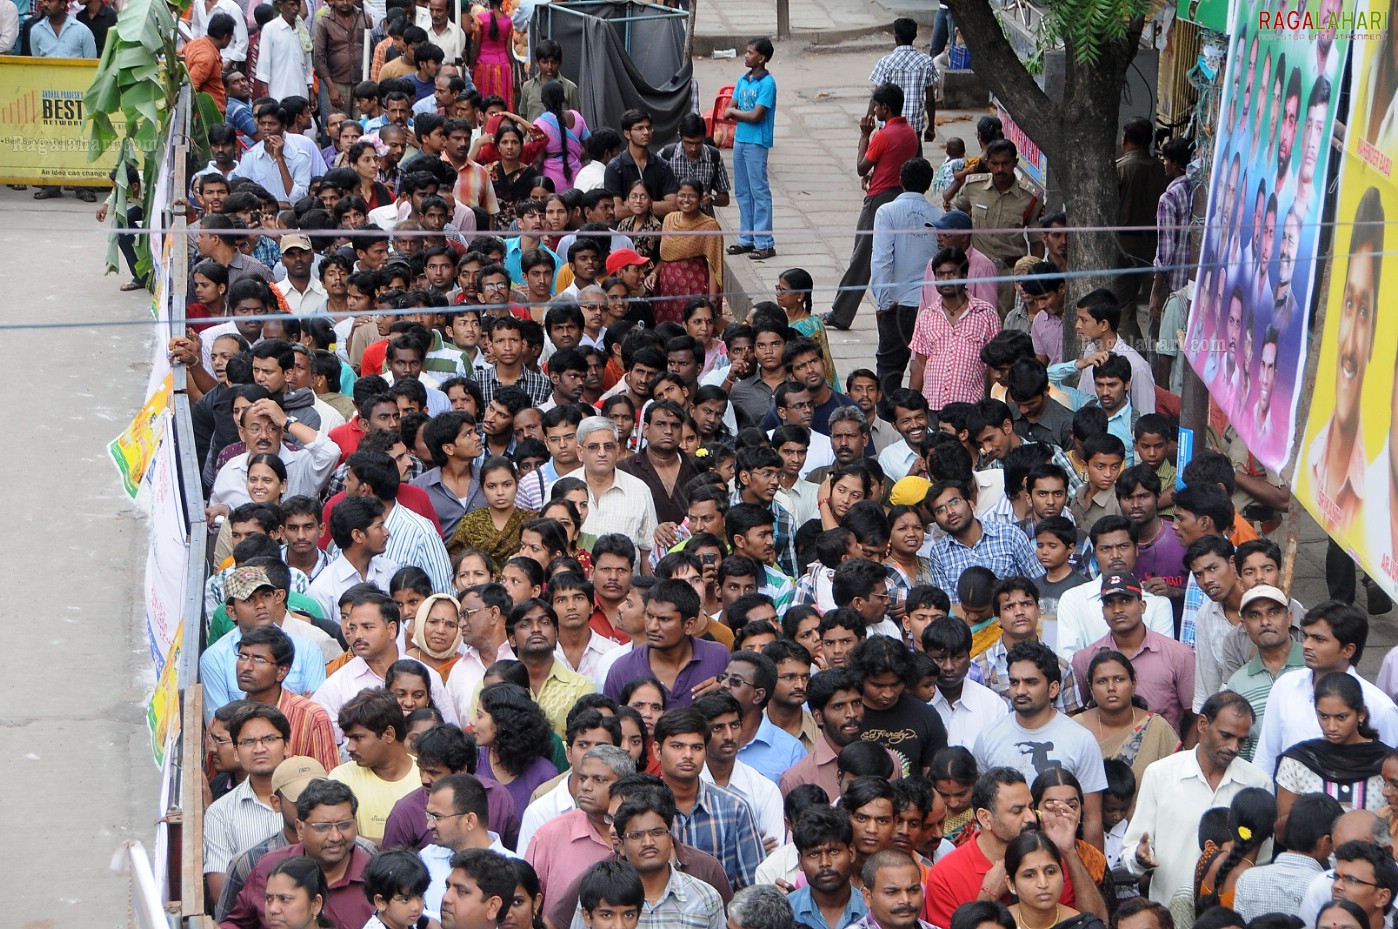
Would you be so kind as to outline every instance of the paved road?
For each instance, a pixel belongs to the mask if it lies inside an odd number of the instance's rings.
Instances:
[[[19,450],[2,510],[6,531],[0,541],[0,617],[13,637],[0,653],[0,761],[4,766],[0,816],[8,831],[0,856],[7,898],[5,925],[19,929],[103,929],[128,926],[125,880],[107,870],[115,847],[128,836],[152,845],[159,773],[151,759],[143,706],[152,681],[139,588],[146,541],[145,517],[126,500],[104,447],[141,405],[149,365],[150,327],[11,331],[0,338],[10,364],[12,396],[7,438]],[[6,256],[7,309],[0,322],[134,320],[147,314],[148,295],[119,293],[122,277],[101,275],[106,240],[94,231],[93,207],[72,197],[35,204],[29,191],[0,190],[0,248]]]

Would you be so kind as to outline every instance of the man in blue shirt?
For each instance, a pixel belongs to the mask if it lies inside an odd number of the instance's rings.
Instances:
[[[67,0],[40,0],[38,10],[46,17],[33,25],[30,35],[30,46],[33,57],[60,58],[97,58],[95,39],[90,29],[68,14]]]
[[[245,697],[237,679],[238,648],[244,632],[253,627],[275,622],[291,637],[295,650],[292,667],[282,686],[286,691],[298,694],[311,693],[325,681],[324,656],[318,644],[308,638],[294,634],[297,620],[286,621],[285,604],[286,591],[275,586],[264,567],[238,567],[225,581],[225,595],[228,612],[238,627],[208,648],[200,658],[200,678],[203,685],[206,723],[217,709],[227,703]]]
[[[720,687],[735,698],[743,709],[737,758],[778,785],[784,772],[805,758],[807,753],[798,739],[776,726],[764,712],[775,690],[777,673],[775,663],[764,655],[754,651],[739,651],[731,657],[724,673],[719,676]]]
[[[871,264],[871,287],[875,302],[878,339],[876,354],[876,373],[885,395],[901,388],[904,373],[910,358],[909,342],[915,326],[926,267],[938,249],[935,222],[945,211],[930,203],[925,196],[936,173],[927,159],[915,158],[904,163],[900,172],[901,192],[895,199],[879,207],[874,215]],[[910,233],[905,230],[927,230]]]
[[[767,173],[768,155],[774,140],[776,85],[766,66],[774,51],[771,41],[765,37],[755,39],[747,45],[744,60],[749,70],[736,83],[731,105],[725,110],[724,118],[738,122],[734,137],[734,191],[739,203],[741,231],[737,243],[728,249],[729,254],[747,254],[754,259],[767,259],[776,256],[772,234],[772,198]]]
[[[854,893],[851,883],[855,857],[852,827],[849,812],[842,807],[821,807],[807,810],[800,814],[793,827],[793,840],[807,885],[792,893],[788,898],[796,922],[815,929],[843,929],[864,916],[868,912],[862,894]]]
[[[37,20],[30,29],[29,42],[31,54],[35,57],[58,58],[97,58],[95,39],[90,29],[68,13],[66,0],[38,0],[37,11],[46,18]],[[57,185],[39,185],[33,199],[40,200],[62,197],[61,187]],[[81,186],[78,190],[78,197],[90,203],[96,199],[93,190]]]

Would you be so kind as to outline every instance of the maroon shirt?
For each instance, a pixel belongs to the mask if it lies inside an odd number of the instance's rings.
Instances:
[[[427,789],[413,791],[399,800],[394,806],[387,820],[381,848],[406,847],[417,852],[433,843],[426,822]],[[506,847],[514,849],[520,829],[520,819],[514,799],[504,787],[491,778],[477,776],[485,790],[488,804],[488,829],[497,833]]]
[[[264,916],[266,889],[269,873],[281,862],[289,858],[305,854],[304,844],[297,843],[264,855],[250,873],[231,910],[219,925],[224,929],[261,929],[265,924]],[[336,927],[362,927],[375,912],[364,891],[363,871],[371,858],[370,854],[356,844],[352,852],[348,870],[341,880],[329,886],[329,897],[324,906],[325,915]]]

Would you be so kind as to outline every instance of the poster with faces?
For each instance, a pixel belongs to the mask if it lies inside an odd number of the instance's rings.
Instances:
[[[1224,68],[1218,143],[1209,181],[1208,206],[1196,290],[1183,351],[1253,456],[1278,471],[1288,458],[1293,440],[1297,405],[1309,342],[1308,319],[1316,296],[1317,254],[1333,123],[1340,96],[1338,85],[1354,31],[1345,25],[1355,6],[1379,0],[1322,0],[1285,4],[1294,15],[1281,17],[1270,5],[1264,18],[1257,4],[1237,1],[1230,11],[1231,40]]]
[[[1398,37],[1388,27],[1393,0],[1362,0],[1369,31],[1384,30],[1364,41],[1357,22],[1351,88],[1351,105],[1339,182],[1325,323],[1314,335],[1319,353],[1315,390],[1293,482],[1295,493],[1319,523],[1390,593],[1398,592],[1398,458],[1394,458],[1398,424],[1398,313],[1398,263],[1392,257],[1398,244],[1398,187],[1393,172],[1393,160],[1398,151]]]

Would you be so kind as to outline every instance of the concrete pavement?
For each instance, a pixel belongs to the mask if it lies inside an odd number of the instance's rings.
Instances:
[[[129,925],[126,879],[107,870],[116,847],[129,836],[152,848],[160,772],[152,762],[143,704],[153,684],[141,589],[147,530],[144,515],[125,498],[105,446],[128,422],[142,403],[151,351],[149,325],[117,328],[18,330],[3,335],[16,388],[8,428],[15,453],[0,542],[0,617],[9,639],[0,654],[0,758],[4,759],[4,789],[0,794],[0,817],[9,827],[0,858],[8,899],[6,925],[21,929],[113,929]],[[102,277],[105,240],[93,219],[94,206],[72,197],[35,204],[31,191],[0,190],[0,243],[9,265],[6,323],[33,321],[149,320],[149,294],[118,292],[123,276]]]

